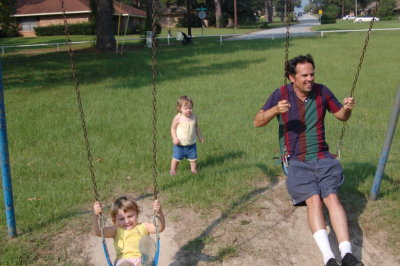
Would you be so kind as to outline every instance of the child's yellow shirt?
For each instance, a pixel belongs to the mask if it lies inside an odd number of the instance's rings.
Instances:
[[[145,228],[144,224],[140,223],[130,230],[126,230],[118,227],[116,235],[114,239],[114,246],[116,253],[116,259],[127,258],[132,258],[141,257],[141,254],[139,250],[139,242],[142,237],[149,234]]]

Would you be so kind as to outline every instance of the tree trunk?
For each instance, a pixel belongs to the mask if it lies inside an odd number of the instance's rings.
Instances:
[[[214,0],[215,6],[215,15],[216,23],[216,27],[219,28],[221,27],[221,20],[222,16],[221,5],[221,0]]]
[[[265,13],[266,22],[271,23],[273,22],[273,9],[272,0],[265,0],[265,7],[266,13],[265,11],[266,15]]]
[[[97,36],[96,43],[96,48],[100,50],[107,51],[114,51],[116,47],[116,41],[114,36],[113,27],[113,20],[112,22],[113,14],[113,4],[112,0],[97,0],[96,17],[96,32]]]
[[[146,13],[145,30],[146,32],[143,34],[145,34],[145,37],[147,31],[152,31],[152,0],[147,0],[146,5]]]

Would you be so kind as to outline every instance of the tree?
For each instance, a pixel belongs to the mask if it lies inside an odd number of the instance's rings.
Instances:
[[[285,19],[286,12],[293,12],[295,6],[300,7],[301,5],[301,1],[299,0],[275,0],[273,1],[275,9],[280,13],[281,22],[282,21],[286,20]]]
[[[15,13],[14,2],[14,0],[2,0],[0,3],[0,37],[8,37],[17,36],[18,34],[17,24],[15,20],[11,15]]]
[[[376,16],[382,19],[383,20],[391,20],[394,15],[394,9],[396,6],[396,1],[394,0],[386,0],[379,3],[377,12]]]
[[[215,13],[216,27],[219,28],[221,27],[222,14],[221,1],[222,0],[214,0],[215,8]]]
[[[271,23],[273,22],[273,4],[272,0],[265,0],[265,18],[266,22]]]
[[[264,0],[236,0],[237,14],[238,23],[242,25],[245,24],[254,24],[257,20],[258,16],[261,12],[264,7]],[[222,24],[226,25],[230,27],[234,26],[234,0],[224,0],[222,3]]]
[[[113,18],[113,0],[91,0],[92,15],[92,19],[95,23],[96,34],[97,38],[96,39],[96,48],[103,51],[114,51],[116,47],[116,41],[114,35],[112,18]]]

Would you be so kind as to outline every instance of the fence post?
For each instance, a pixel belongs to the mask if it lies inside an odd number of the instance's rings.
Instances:
[[[220,35],[220,44],[222,44],[222,35]]]
[[[384,144],[382,148],[381,155],[378,164],[370,194],[370,200],[376,200],[379,190],[386,163],[389,153],[392,141],[395,131],[399,115],[400,109],[400,86],[399,86],[392,113]]]
[[[5,208],[8,231],[8,237],[16,237],[16,224],[15,219],[13,197],[11,179],[11,175],[9,163],[8,145],[7,138],[7,133],[5,111],[4,98],[2,78],[2,64],[0,59],[0,128],[0,142],[1,164],[2,178]]]

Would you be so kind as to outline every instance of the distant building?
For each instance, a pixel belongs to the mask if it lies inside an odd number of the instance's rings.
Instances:
[[[16,12],[13,16],[17,19],[19,33],[23,36],[35,36],[34,27],[46,26],[59,24],[63,24],[64,20],[60,0],[43,0],[39,1],[25,0],[16,0]],[[124,30],[127,22],[130,30],[145,24],[146,12],[136,8],[128,6],[122,3],[113,0],[114,14],[114,21],[116,26],[120,21],[120,28]],[[67,20],[69,24],[89,22],[90,12],[91,14],[90,4],[90,0],[64,0],[64,7]]]
[[[371,15],[375,12],[376,8],[376,2],[372,2],[365,9],[367,14]],[[397,0],[395,8],[393,9],[395,13],[395,14],[400,20],[400,0]],[[378,4],[379,6],[379,1]]]
[[[187,13],[186,8],[180,7],[161,7],[159,11],[159,22],[161,26],[170,28],[172,27],[176,27],[177,24],[179,20],[185,17],[186,13]]]

